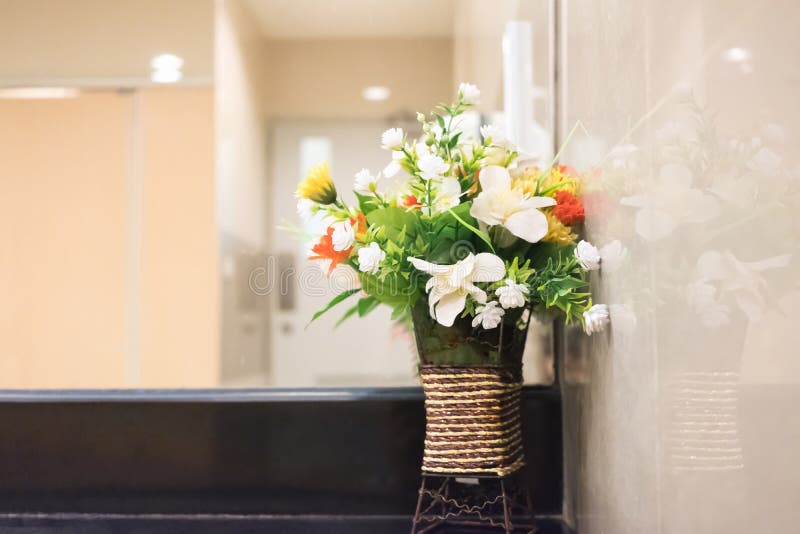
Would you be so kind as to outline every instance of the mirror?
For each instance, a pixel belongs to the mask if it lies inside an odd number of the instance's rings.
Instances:
[[[339,317],[333,314],[306,328],[312,314],[349,280],[329,277],[306,261],[307,245],[282,228],[301,226],[293,197],[295,185],[314,161],[329,159],[339,190],[350,191],[354,174],[363,167],[378,171],[388,163],[380,145],[381,131],[398,125],[413,134],[418,125],[414,114],[451,100],[460,81],[470,81],[483,91],[474,121],[504,124],[510,108],[528,118],[541,158],[552,156],[553,76],[552,12],[549,1],[407,0],[401,4],[369,0],[330,2],[319,0],[119,0],[7,0],[0,4],[0,229],[0,282],[4,296],[0,318],[0,388],[102,388],[396,386],[416,385],[413,338],[390,321],[388,309],[334,327]],[[530,383],[552,381],[552,334],[550,324],[532,329],[525,368]]]

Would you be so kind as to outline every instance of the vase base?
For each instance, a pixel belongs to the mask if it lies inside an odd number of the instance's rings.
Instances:
[[[512,475],[500,476],[493,475],[443,474],[423,473],[415,515],[412,524],[411,534],[421,534],[439,532],[446,527],[473,527],[494,528],[507,534],[516,533],[525,533],[532,534],[537,532],[530,493],[525,485],[519,471]]]

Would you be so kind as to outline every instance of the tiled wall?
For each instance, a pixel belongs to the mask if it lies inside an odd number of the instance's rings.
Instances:
[[[594,175],[586,192],[588,236],[597,246],[609,244],[604,270],[593,279],[598,301],[610,304],[613,329],[584,341],[570,336],[564,370],[567,483],[566,512],[584,534],[789,532],[798,525],[800,489],[800,418],[795,407],[800,399],[799,300],[800,112],[796,97],[800,88],[800,36],[796,30],[800,4],[787,1],[747,2],[740,0],[671,1],[577,0],[562,4],[565,41],[563,132],[582,122],[566,149],[566,160]]]

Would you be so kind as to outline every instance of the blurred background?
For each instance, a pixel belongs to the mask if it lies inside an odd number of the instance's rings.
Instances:
[[[113,388],[273,386],[277,387],[416,385],[413,340],[403,329],[390,325],[388,309],[332,329],[340,314],[333,313],[306,329],[307,322],[348,280],[327,280],[319,269],[308,265],[306,243],[278,227],[300,225],[292,192],[311,164],[327,158],[340,190],[350,193],[354,174],[364,166],[376,172],[388,164],[379,134],[398,125],[415,135],[415,113],[452,100],[460,81],[476,83],[484,94],[472,121],[504,124],[504,88],[513,88],[510,100],[531,119],[526,126],[532,145],[544,156],[551,152],[552,12],[549,2],[417,0],[396,4],[375,0],[324,1],[258,0],[0,0],[0,282],[4,298],[0,313],[0,388]],[[552,381],[552,348],[549,325],[533,336],[528,376],[531,381]],[[514,20],[514,45],[503,54],[503,35]]]

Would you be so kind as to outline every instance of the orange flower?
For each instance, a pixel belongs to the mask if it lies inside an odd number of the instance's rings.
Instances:
[[[355,218],[350,218],[351,223],[354,227],[356,239],[362,240],[366,237],[367,225],[365,218],[365,216],[362,212],[358,212]]]
[[[417,209],[421,207],[419,200],[413,195],[410,194],[405,196],[403,204],[405,207]]]
[[[557,204],[553,209],[553,213],[559,221],[566,225],[571,225],[583,221],[585,217],[584,208],[579,198],[574,195],[568,190],[560,190],[556,192],[556,200]]]
[[[329,276],[337,265],[348,259],[353,247],[340,251],[335,250],[333,244],[333,234],[334,230],[333,226],[329,226],[325,235],[321,236],[320,241],[312,247],[312,251],[315,255],[309,256],[308,260],[329,260],[331,263],[328,272]],[[354,226],[355,235],[356,239],[363,240],[366,236],[367,226],[364,214],[360,212],[354,218],[350,217],[350,224]]]
[[[312,251],[315,255],[309,257],[310,260],[330,260],[330,265],[328,271],[329,277],[335,267],[344,261],[349,257],[352,247],[342,251],[338,251],[334,250],[332,239],[333,227],[328,227],[326,234],[321,237],[319,242],[312,247]]]

